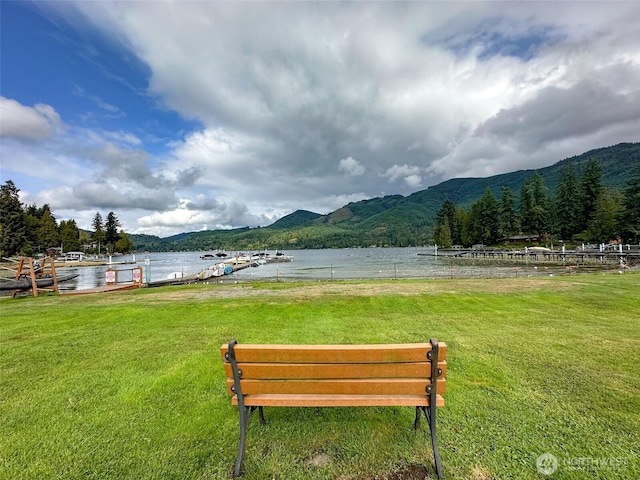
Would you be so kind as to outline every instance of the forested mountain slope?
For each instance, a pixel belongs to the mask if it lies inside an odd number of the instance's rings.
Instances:
[[[406,197],[399,195],[380,197],[350,203],[335,211],[325,215],[302,210],[296,211],[263,228],[223,230],[187,233],[163,239],[157,237],[130,235],[138,250],[151,250],[266,249],[319,248],[369,246],[405,246],[431,243],[434,216],[445,200],[451,200],[454,204],[467,207],[484,195],[488,188],[498,198],[503,187],[509,187],[516,195],[524,183],[533,176],[534,170],[521,170],[484,178],[456,178],[414,193]],[[597,149],[558,162],[550,166],[536,170],[543,180],[549,194],[553,195],[563,167],[570,162],[574,163],[577,174],[581,175],[589,159],[597,159],[602,169],[602,185],[607,188],[623,189],[640,161],[640,143],[624,143],[613,146]]]

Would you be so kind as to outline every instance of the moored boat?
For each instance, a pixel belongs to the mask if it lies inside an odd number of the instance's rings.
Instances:
[[[16,280],[4,280],[0,281],[0,290],[23,290],[32,288],[31,279],[28,277],[24,276]],[[51,276],[43,276],[36,279],[36,284],[38,288],[48,287],[54,284],[54,278]],[[79,274],[70,274],[66,275],[57,275],[57,283],[62,283],[73,279],[79,276]]]

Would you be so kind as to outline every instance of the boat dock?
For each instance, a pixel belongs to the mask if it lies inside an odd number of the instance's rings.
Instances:
[[[511,260],[517,263],[536,263],[577,264],[618,264],[635,265],[640,264],[640,250],[636,249],[610,251],[560,251],[545,249],[538,249],[534,247],[525,251],[520,250],[480,249],[451,250],[439,249],[433,252],[425,253],[418,253],[418,255],[464,258],[483,259]]]
[[[122,283],[124,284],[110,285],[106,285],[98,287],[88,289],[80,290],[74,290],[60,291],[59,294],[64,296],[71,295],[82,295],[86,294],[107,293],[118,291],[122,291],[136,289],[141,287],[141,284],[137,283]]]

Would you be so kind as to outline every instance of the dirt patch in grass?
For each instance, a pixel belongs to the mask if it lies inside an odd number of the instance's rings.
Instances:
[[[425,466],[417,464],[413,464],[402,468],[398,470],[385,475],[381,477],[376,477],[372,480],[423,480],[432,478],[429,474],[429,472]]]
[[[473,480],[490,480],[493,478],[491,474],[487,469],[482,466],[478,465],[477,465],[472,469],[470,479]]]
[[[332,458],[327,453],[322,452],[315,455],[309,457],[304,460],[304,464],[309,466],[320,467],[318,468],[329,466],[332,462]]]

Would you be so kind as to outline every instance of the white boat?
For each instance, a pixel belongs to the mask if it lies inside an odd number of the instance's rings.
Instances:
[[[57,261],[72,262],[77,262],[84,261],[85,259],[85,254],[82,252],[66,252],[63,256],[59,257],[56,259]]]

